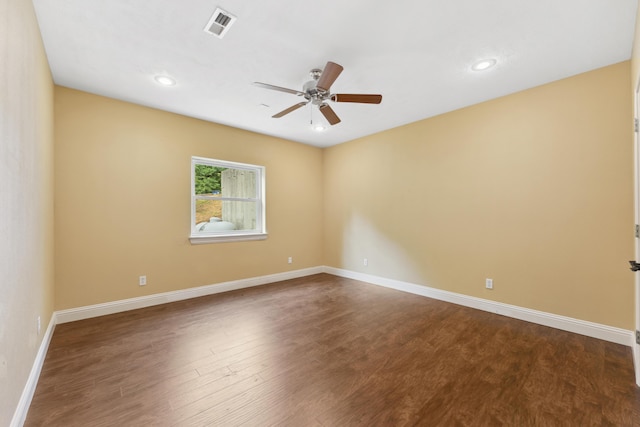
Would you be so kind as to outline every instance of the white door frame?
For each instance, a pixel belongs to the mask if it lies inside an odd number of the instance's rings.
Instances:
[[[640,224],[640,137],[638,132],[634,132],[634,199],[635,225]],[[635,279],[635,331],[640,331],[640,272],[634,273]],[[634,332],[633,349],[633,355],[635,371],[636,384],[640,387],[640,344],[636,343],[635,336],[636,332]],[[639,77],[634,94],[634,119],[638,120],[640,113],[640,79]],[[635,261],[640,261],[640,238],[635,237]]]

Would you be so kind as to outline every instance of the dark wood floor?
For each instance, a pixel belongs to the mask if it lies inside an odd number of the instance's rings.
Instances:
[[[437,426],[640,426],[640,390],[634,385],[631,348],[409,294],[323,274],[260,287],[169,304],[57,326],[25,426],[395,426],[414,425]]]

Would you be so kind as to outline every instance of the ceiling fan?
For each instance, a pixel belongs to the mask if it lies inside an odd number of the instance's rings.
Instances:
[[[326,101],[377,104],[381,103],[382,95],[376,94],[333,94],[329,92],[332,85],[343,70],[342,66],[336,63],[329,61],[323,70],[317,69],[311,69],[310,74],[312,79],[304,84],[302,91],[295,90],[281,87],[259,82],[252,83],[259,87],[284,92],[304,97],[305,101],[296,104],[272,116],[274,118],[280,118],[310,103],[318,106],[320,111],[331,125],[339,124],[341,120]]]

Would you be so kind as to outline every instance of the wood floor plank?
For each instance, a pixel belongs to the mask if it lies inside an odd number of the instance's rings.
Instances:
[[[630,348],[620,345],[338,277],[324,274],[65,324],[56,327],[25,426],[349,426],[601,426],[640,426],[640,390],[635,386]]]
[[[226,366],[215,373],[198,377],[183,387],[174,389],[169,399],[169,403],[174,411],[192,404],[206,398],[209,398],[216,393],[223,391],[228,395],[233,395],[233,389],[228,388],[242,382],[242,384],[236,388],[243,391],[245,384],[252,384],[262,381],[260,377],[252,373],[238,373],[230,371]],[[217,396],[213,396],[217,401],[222,399]],[[186,418],[190,415],[187,413]]]

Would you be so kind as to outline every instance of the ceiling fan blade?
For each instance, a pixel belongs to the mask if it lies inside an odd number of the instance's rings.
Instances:
[[[323,104],[319,106],[320,113],[321,112],[330,124],[331,125],[335,125],[339,123],[341,121],[334,111],[330,106],[326,104]]]
[[[382,100],[382,95],[376,94],[334,94],[330,96],[332,101],[339,102],[366,103],[375,104],[380,104]]]
[[[328,93],[331,86],[343,70],[343,67],[340,65],[329,61],[322,72],[320,77],[315,87]]]
[[[272,90],[288,93],[293,94],[299,96],[304,96],[305,94],[306,93],[295,90],[281,87],[264,83],[258,82],[253,82],[253,85],[259,87]]]
[[[307,105],[308,102],[301,102],[299,103],[294,105],[272,116],[272,118],[279,118],[284,116],[306,105]]]

